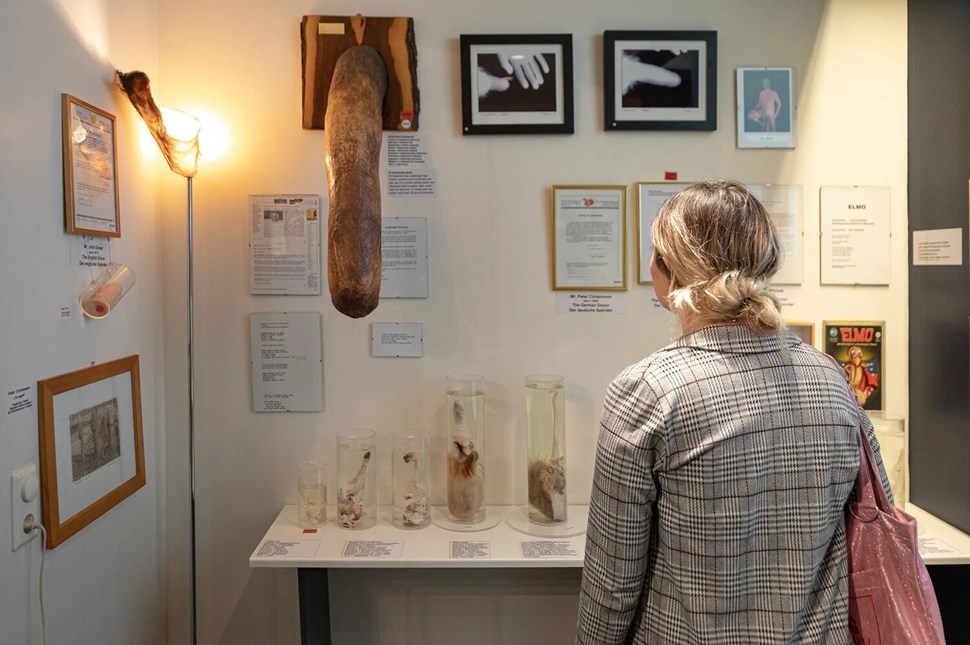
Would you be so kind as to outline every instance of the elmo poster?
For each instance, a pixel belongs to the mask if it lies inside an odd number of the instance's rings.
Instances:
[[[884,322],[824,322],[824,350],[842,365],[848,380],[860,404],[867,410],[883,410],[884,366],[883,354],[884,340]]]

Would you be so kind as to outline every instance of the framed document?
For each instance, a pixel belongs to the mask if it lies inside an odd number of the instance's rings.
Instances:
[[[737,69],[737,144],[739,148],[795,148],[795,88],[793,68],[748,67]]]
[[[716,131],[717,49],[717,31],[605,31],[604,36],[604,108],[606,130],[691,130]]]
[[[462,114],[462,134],[570,134],[574,132],[572,70],[572,36],[568,34],[460,35]]]
[[[802,206],[802,187],[797,185],[754,184],[745,186],[766,208],[774,222],[782,252],[780,267],[770,282],[775,285],[789,284],[794,285],[802,284],[804,269],[804,232]]]
[[[802,342],[809,345],[814,346],[815,340],[815,324],[811,322],[793,321],[785,321],[786,328],[799,337]]]
[[[891,228],[890,216],[891,192],[889,187],[839,186],[822,186],[820,190],[820,232],[821,285],[864,285],[868,286],[889,285],[891,276],[891,260],[890,256]]]
[[[38,410],[41,469],[41,498],[44,523],[48,531],[48,548],[56,547],[145,485],[146,477],[143,440],[138,355],[134,355],[38,382]]]
[[[638,283],[643,284],[652,284],[652,279],[649,267],[650,259],[654,249],[651,236],[651,226],[661,207],[666,201],[676,193],[692,184],[689,183],[656,182],[637,182],[637,197],[638,211],[637,224],[638,246]]]
[[[591,186],[553,186],[553,289],[558,290],[626,290],[626,237],[625,232],[626,186]]]
[[[884,321],[824,321],[824,351],[835,359],[842,367],[859,403],[866,410],[884,410],[884,403],[882,392],[885,386],[884,348],[885,342]]]
[[[62,128],[65,226],[66,232],[111,237],[120,237],[120,212],[117,179],[117,157],[114,116],[96,107],[67,94],[62,94]]]

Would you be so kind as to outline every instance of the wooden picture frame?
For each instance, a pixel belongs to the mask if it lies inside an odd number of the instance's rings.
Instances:
[[[135,355],[43,380],[38,382],[38,410],[43,522],[48,532],[47,548],[55,548],[146,484],[140,391],[139,358]]]
[[[717,127],[717,31],[605,31],[604,36],[604,114],[606,130],[685,130],[714,131]]]
[[[806,344],[815,347],[815,323],[811,322],[797,321],[785,321],[785,324],[788,330],[792,332],[802,340]]]
[[[668,182],[637,182],[637,267],[638,283],[646,285],[653,282],[649,267],[654,248],[650,234],[652,223],[658,214],[661,207],[668,199],[678,192],[690,186],[692,182]]]
[[[68,233],[113,237],[121,237],[119,196],[117,170],[117,150],[115,117],[107,112],[68,94],[62,94],[62,134],[65,228]]]
[[[572,134],[574,130],[572,34],[472,35],[462,34],[460,38],[462,112],[462,134]]]
[[[823,321],[823,335],[824,351],[837,361],[845,371],[850,384],[864,410],[885,410],[885,404],[885,325],[885,321]]]
[[[795,148],[795,120],[796,108],[794,67],[742,67],[737,69],[736,83],[737,141],[738,148]]]
[[[555,185],[553,189],[553,207],[552,220],[553,242],[552,274],[554,290],[590,291],[623,291],[627,290],[626,277],[626,203],[627,185]]]

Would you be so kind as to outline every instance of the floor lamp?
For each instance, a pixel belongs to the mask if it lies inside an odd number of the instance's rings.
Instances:
[[[198,137],[201,122],[196,118],[181,111],[158,107],[152,98],[147,75],[138,71],[123,73],[119,71],[116,76],[119,87],[125,92],[147,125],[171,170],[187,179],[187,334],[188,356],[188,429],[190,485],[190,613],[191,643],[195,645],[197,641],[196,562],[195,464],[194,411],[194,324],[193,263],[193,206],[192,181],[197,172],[199,154]]]

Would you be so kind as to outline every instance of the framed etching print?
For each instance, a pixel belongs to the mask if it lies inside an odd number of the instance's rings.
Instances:
[[[540,34],[536,35],[461,35],[462,134],[570,134],[574,133],[572,67],[572,36],[568,34]]]
[[[40,381],[38,385],[38,408],[41,473],[41,496],[44,523],[48,531],[48,548],[56,547],[143,486],[146,482],[140,395],[139,361],[136,355]]]
[[[120,213],[117,176],[117,149],[115,133],[115,117],[107,112],[67,94],[62,94],[62,130],[65,224],[66,232],[111,237],[120,237]]]
[[[626,291],[626,237],[625,232],[626,186],[612,186],[590,185],[586,186],[553,186],[553,289],[559,290],[594,291],[603,290]]]
[[[824,321],[823,325],[824,333],[824,351],[835,359],[843,368],[854,393],[862,407],[867,410],[883,410],[885,406],[882,394],[885,386],[884,347],[884,321]]]
[[[737,68],[737,144],[739,148],[795,148],[795,92],[793,68],[759,68]]]
[[[604,36],[604,89],[606,130],[716,130],[717,120],[716,81],[717,35],[716,31],[605,31]]]

